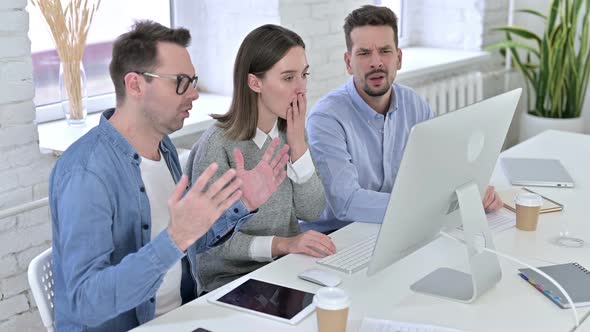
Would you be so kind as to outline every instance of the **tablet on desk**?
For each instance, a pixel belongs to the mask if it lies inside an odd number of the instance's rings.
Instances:
[[[218,289],[207,298],[209,302],[258,315],[285,323],[295,325],[312,312],[316,308],[312,303],[314,294],[295,289],[266,282],[254,279],[248,279],[242,283],[231,283]]]

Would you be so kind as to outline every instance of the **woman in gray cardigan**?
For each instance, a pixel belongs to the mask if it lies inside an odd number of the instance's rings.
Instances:
[[[313,221],[319,217],[325,206],[324,190],[310,154],[305,135],[306,89],[309,66],[305,54],[305,46],[301,38],[295,33],[282,27],[270,24],[259,27],[248,34],[240,46],[234,68],[234,91],[232,103],[228,112],[222,115],[212,115],[218,122],[206,131],[192,149],[185,172],[192,180],[197,179],[207,166],[214,162],[220,166],[217,175],[237,166],[236,159],[242,156],[233,154],[236,147],[242,151],[245,168],[250,169],[256,166],[272,139],[288,144],[290,151],[290,161],[287,165],[287,177],[267,202],[260,207],[256,215],[241,227],[239,232],[224,244],[198,256],[199,275],[197,276],[199,292],[210,291],[258,268],[278,257],[290,253],[298,253],[321,257],[335,253],[335,246],[328,236],[314,231],[299,233],[298,220]]]

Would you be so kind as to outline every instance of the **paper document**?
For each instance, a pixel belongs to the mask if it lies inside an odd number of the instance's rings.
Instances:
[[[502,214],[496,212],[485,214],[488,221],[489,230],[492,234],[496,234],[510,228],[515,227],[516,221],[515,217]],[[459,230],[463,230],[463,224],[457,227]]]
[[[413,323],[379,319],[369,318],[364,318],[362,322],[361,327],[359,332],[463,332],[462,330],[423,324],[417,324]]]

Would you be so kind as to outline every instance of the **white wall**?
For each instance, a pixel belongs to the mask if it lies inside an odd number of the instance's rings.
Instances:
[[[420,0],[418,1],[407,1],[409,8],[408,14],[412,23],[410,27],[411,40],[409,44],[446,48],[470,50],[479,50],[482,44],[483,28],[486,0],[480,0],[443,1],[437,0]],[[431,27],[438,27],[434,29]]]
[[[28,14],[24,9],[28,0],[1,0],[0,5],[0,65],[0,210],[47,196],[47,181],[53,158],[41,155],[38,148],[33,100],[34,90],[32,79],[32,71],[30,45],[27,35],[28,25]],[[42,325],[29,289],[26,272],[30,260],[39,253],[50,246],[51,232],[47,206],[30,212],[0,220],[0,331],[15,331],[42,330]]]
[[[308,83],[308,102],[311,107],[320,97],[344,83],[348,79],[343,58],[346,50],[343,28],[344,19],[348,13],[357,8],[373,1],[351,0],[280,0],[280,10],[281,24],[299,34],[306,44],[306,51],[311,73]]]
[[[197,1],[181,0],[175,1],[174,8],[175,17],[174,26],[190,28],[192,40],[189,50],[199,78],[199,88],[205,91],[225,95],[231,95],[232,90],[233,63],[240,44],[248,32],[265,23],[279,24],[278,0],[201,0]],[[218,112],[223,113],[227,110],[211,110],[210,112]]]
[[[543,20],[532,15],[527,13],[514,13],[514,25],[524,27],[542,36],[545,26]],[[515,11],[521,9],[532,9],[537,11],[543,14],[547,14],[549,8],[550,0],[515,0],[514,7],[515,5]]]

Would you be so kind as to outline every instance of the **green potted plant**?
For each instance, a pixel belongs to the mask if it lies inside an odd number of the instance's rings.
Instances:
[[[542,36],[524,28],[515,26],[502,26],[493,30],[505,32],[506,40],[488,46],[487,50],[500,49],[501,54],[506,55],[506,49],[510,52],[513,66],[522,73],[526,85],[528,98],[527,102],[528,110],[521,119],[520,134],[521,140],[535,135],[547,129],[556,129],[583,132],[583,123],[581,116],[590,77],[590,38],[589,34],[590,24],[590,0],[551,0],[548,16],[534,10],[526,9],[517,11],[535,16],[545,21],[545,29]]]

